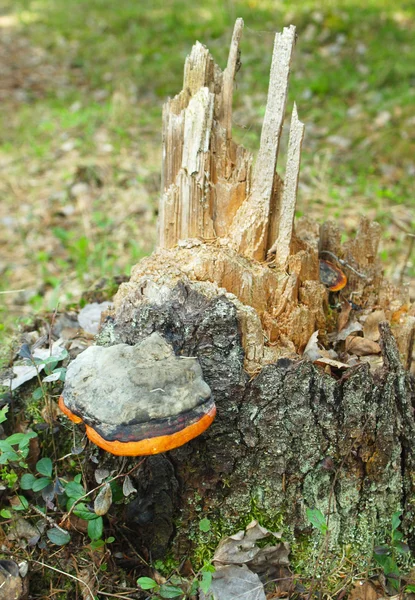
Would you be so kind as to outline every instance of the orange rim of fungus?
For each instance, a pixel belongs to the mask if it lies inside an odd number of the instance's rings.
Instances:
[[[207,413],[196,422],[173,434],[148,438],[134,442],[110,441],[106,440],[91,427],[85,424],[87,437],[95,444],[101,448],[115,455],[122,456],[134,456],[158,454],[181,446],[203,433],[212,423],[216,414],[216,408],[214,405]],[[59,399],[59,407],[66,416],[75,423],[81,423],[83,420],[71,411],[65,406],[62,395]]]
[[[323,259],[320,259],[320,268],[322,262],[327,270],[328,269],[333,273],[335,273],[337,277],[333,285],[329,285],[329,283],[323,282],[327,287],[330,291],[334,292],[342,290],[346,286],[347,282],[347,277],[343,271],[338,267],[332,263]]]

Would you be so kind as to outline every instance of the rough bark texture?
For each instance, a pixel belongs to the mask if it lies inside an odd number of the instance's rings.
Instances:
[[[305,507],[318,507],[325,515],[330,511],[331,544],[336,547],[350,542],[368,552],[375,537],[389,527],[391,514],[401,506],[405,509],[405,526],[412,535],[414,484],[414,388],[401,363],[395,340],[387,323],[381,325],[384,368],[373,376],[366,364],[352,368],[339,380],[327,374],[309,362],[283,359],[263,368],[257,377],[250,379],[244,370],[244,355],[235,304],[223,295],[210,298],[192,286],[179,283],[164,297],[163,304],[145,302],[109,321],[101,334],[101,343],[136,343],[154,331],[160,332],[174,347],[177,355],[198,356],[206,380],[214,395],[218,410],[217,419],[208,431],[196,440],[164,456],[147,459],[136,475],[138,495],[126,512],[130,528],[145,521],[145,528],[140,530],[140,541],[156,555],[162,555],[174,538],[174,549],[180,556],[193,549],[200,513],[208,517],[225,532],[233,529],[253,512],[274,523],[279,515],[286,525],[298,534],[310,531],[305,515]]]

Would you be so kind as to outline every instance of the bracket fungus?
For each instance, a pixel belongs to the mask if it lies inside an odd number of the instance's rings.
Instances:
[[[321,282],[331,291],[334,292],[342,290],[346,286],[347,282],[347,278],[343,271],[337,266],[331,262],[321,259],[319,260],[320,278]]]
[[[115,455],[130,456],[155,454],[176,448],[196,437],[208,428],[214,419],[216,410],[209,386],[203,379],[201,368],[197,358],[176,356],[171,346],[156,332],[134,346],[119,344],[107,347],[92,346],[79,355],[68,367],[64,389],[59,401],[60,409],[75,423],[85,422],[87,437],[97,445]]]

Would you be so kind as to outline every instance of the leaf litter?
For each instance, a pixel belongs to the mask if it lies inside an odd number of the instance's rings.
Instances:
[[[290,546],[286,541],[275,544],[275,540],[280,540],[282,534],[269,531],[254,520],[245,529],[223,539],[219,543],[212,560],[216,570],[213,574],[209,595],[200,595],[201,600],[212,597],[216,600],[227,600],[231,598],[242,598],[246,600],[260,600],[265,599],[265,588],[268,583],[275,583],[280,590],[287,590],[292,584],[292,577],[289,568],[289,560]],[[259,546],[257,542],[266,538],[270,538],[270,545]]]

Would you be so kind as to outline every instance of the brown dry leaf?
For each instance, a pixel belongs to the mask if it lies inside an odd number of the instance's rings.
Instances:
[[[372,583],[368,581],[363,582],[359,580],[356,584],[348,596],[349,600],[376,600],[382,597],[383,594],[380,591],[378,592]]]
[[[392,317],[392,323],[398,323],[403,315],[407,313],[409,308],[408,305],[404,305],[397,310],[393,312]]]
[[[346,339],[346,343],[345,347],[347,352],[350,354],[354,354],[357,356],[365,356],[369,355],[378,354],[382,351],[378,343],[368,339],[356,336],[348,336]]]
[[[32,470],[33,469],[34,469],[36,464],[39,459],[40,454],[39,439],[38,437],[34,437],[36,438],[31,438],[29,442],[29,453],[26,459],[26,461]]]
[[[361,324],[356,321],[351,321],[343,330],[337,334],[337,341],[344,341],[349,336],[353,333],[357,333],[363,330],[363,328]]]
[[[271,535],[275,537],[281,537],[280,534],[276,534],[269,531],[265,528],[261,526],[254,520],[247,526],[245,531],[241,530],[235,534],[225,538],[220,541],[213,557],[213,562],[218,562],[224,564],[240,564],[247,563],[260,553],[260,548],[256,546],[256,541],[263,539]]]
[[[342,308],[340,313],[338,317],[337,326],[337,331],[339,332],[343,330],[346,326],[348,322],[352,307],[350,303],[346,301],[342,301]]]
[[[83,600],[94,600],[95,597],[96,587],[95,575],[92,569],[84,568],[79,570],[78,576],[80,581],[80,584],[82,595]]]
[[[112,502],[112,492],[111,487],[109,483],[105,483],[99,492],[94,502],[94,510],[97,515],[102,516],[106,514],[111,506]]]
[[[380,338],[380,334],[378,324],[382,321],[386,320],[385,312],[382,310],[378,310],[369,314],[364,322],[363,327],[364,337],[370,340],[377,342]]]
[[[56,402],[49,400],[48,405],[43,408],[41,412],[42,417],[47,424],[52,425],[62,413]]]
[[[378,355],[369,355],[365,356],[362,356],[360,362],[364,362],[369,364],[370,368],[370,371],[373,373],[383,366],[383,360],[382,356]]]
[[[73,514],[71,514],[69,518],[69,523],[67,526],[68,520],[66,523],[59,525],[69,530],[74,530],[81,533],[86,534],[87,532],[88,525],[88,521],[85,520],[78,517]]]
[[[236,565],[225,565],[217,568],[213,575],[211,584],[207,597],[202,590],[199,595],[200,600],[207,600],[213,597],[214,600],[228,600],[231,598],[242,598],[245,600],[266,600],[263,586],[257,574],[254,573],[244,565],[240,566]]]
[[[322,357],[313,362],[315,363],[314,364],[325,366],[327,365],[336,369],[346,369],[350,367],[350,365],[341,362],[336,360],[331,359],[331,358]]]

